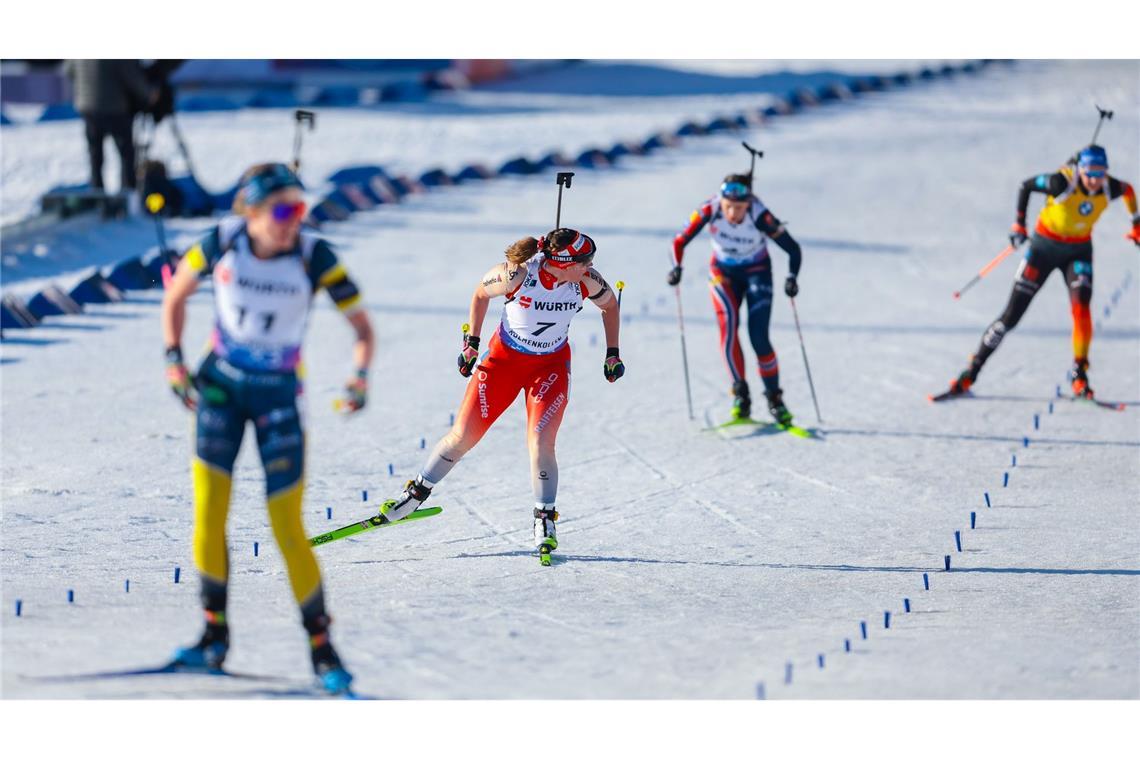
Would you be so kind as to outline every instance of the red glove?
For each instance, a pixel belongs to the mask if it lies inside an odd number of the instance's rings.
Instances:
[[[1136,245],[1140,246],[1140,224],[1136,224],[1138,225],[1134,225],[1130,233],[1126,234],[1125,238],[1133,241]]]

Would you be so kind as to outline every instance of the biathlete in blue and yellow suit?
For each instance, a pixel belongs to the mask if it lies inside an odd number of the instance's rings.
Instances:
[[[230,503],[233,467],[247,423],[252,421],[265,474],[269,517],[310,640],[313,668],[329,690],[343,690],[351,679],[331,645],[320,572],[301,520],[304,479],[305,439],[299,370],[301,348],[312,299],[324,287],[355,330],[354,361],[356,370],[342,408],[351,413],[365,406],[366,375],[373,351],[373,334],[358,291],[327,242],[301,227],[306,208],[300,179],[284,164],[261,164],[245,172],[234,205],[234,211],[185,253],[166,292],[162,314],[169,380],[176,395],[196,414],[196,455],[193,460],[195,519],[193,540],[195,564],[199,572],[206,625],[201,641],[176,653],[175,662],[188,667],[220,668],[229,647],[229,631],[226,620],[228,564],[225,526]],[[180,346],[187,300],[205,274],[212,277],[216,319],[207,354],[193,379],[186,370]]]
[[[748,306],[747,321],[750,339],[758,359],[759,371],[771,414],[780,423],[789,424],[793,418],[782,400],[777,357],[769,336],[773,291],[772,269],[766,241],[770,238],[789,254],[789,272],[784,285],[785,294],[794,299],[798,291],[797,279],[802,259],[800,247],[770,210],[751,191],[751,174],[733,174],[726,177],[718,194],[701,205],[691,216],[689,224],[674,238],[672,250],[673,267],[667,278],[669,285],[677,286],[681,280],[684,249],[707,224],[712,238],[713,255],[710,264],[710,291],[719,326],[723,354],[731,376],[734,399],[733,419],[750,418],[751,398],[746,378],[743,353],[738,337],[739,309],[745,298]]]
[[[1122,198],[1132,218],[1132,230],[1125,236],[1140,246],[1140,219],[1135,192],[1130,184],[1109,175],[1106,151],[1101,146],[1089,145],[1077,155],[1076,161],[1050,174],[1040,174],[1025,180],[1020,189],[1016,220],[1011,229],[1010,242],[1016,247],[1025,242],[1029,234],[1024,226],[1030,193],[1045,193],[1045,205],[1039,215],[1026,253],[1016,273],[1012,291],[1005,310],[986,330],[968,368],[951,382],[950,393],[955,396],[964,393],[972,386],[985,362],[998,347],[1006,333],[1016,326],[1046,279],[1054,269],[1061,270],[1068,288],[1073,325],[1072,338],[1074,361],[1070,376],[1074,396],[1093,398],[1087,375],[1089,350],[1093,330],[1090,310],[1093,276],[1091,236],[1094,225],[1112,200]]]

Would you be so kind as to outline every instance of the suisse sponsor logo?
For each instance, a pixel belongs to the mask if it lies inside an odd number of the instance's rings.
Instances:
[[[221,284],[226,285],[230,284],[232,280],[232,270],[228,267],[223,265],[216,267],[215,272],[218,279]]]

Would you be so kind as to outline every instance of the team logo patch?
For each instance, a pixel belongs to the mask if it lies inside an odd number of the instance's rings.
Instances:
[[[1083,216],[1089,215],[1093,210],[1093,205],[1090,201],[1086,201],[1081,203],[1078,209],[1079,213]]]
[[[528,296],[521,296],[518,300],[521,307],[525,309],[531,307],[533,301],[532,297]]]

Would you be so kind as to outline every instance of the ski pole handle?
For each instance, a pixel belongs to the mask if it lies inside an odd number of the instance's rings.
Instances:
[[[961,295],[987,275],[1009,255],[1016,250],[1016,246],[1011,243],[989,262],[968,282],[960,289],[954,292],[953,297],[960,300]]]
[[[618,306],[620,310],[622,295],[625,285],[624,281],[619,280],[614,284],[618,292]]]

